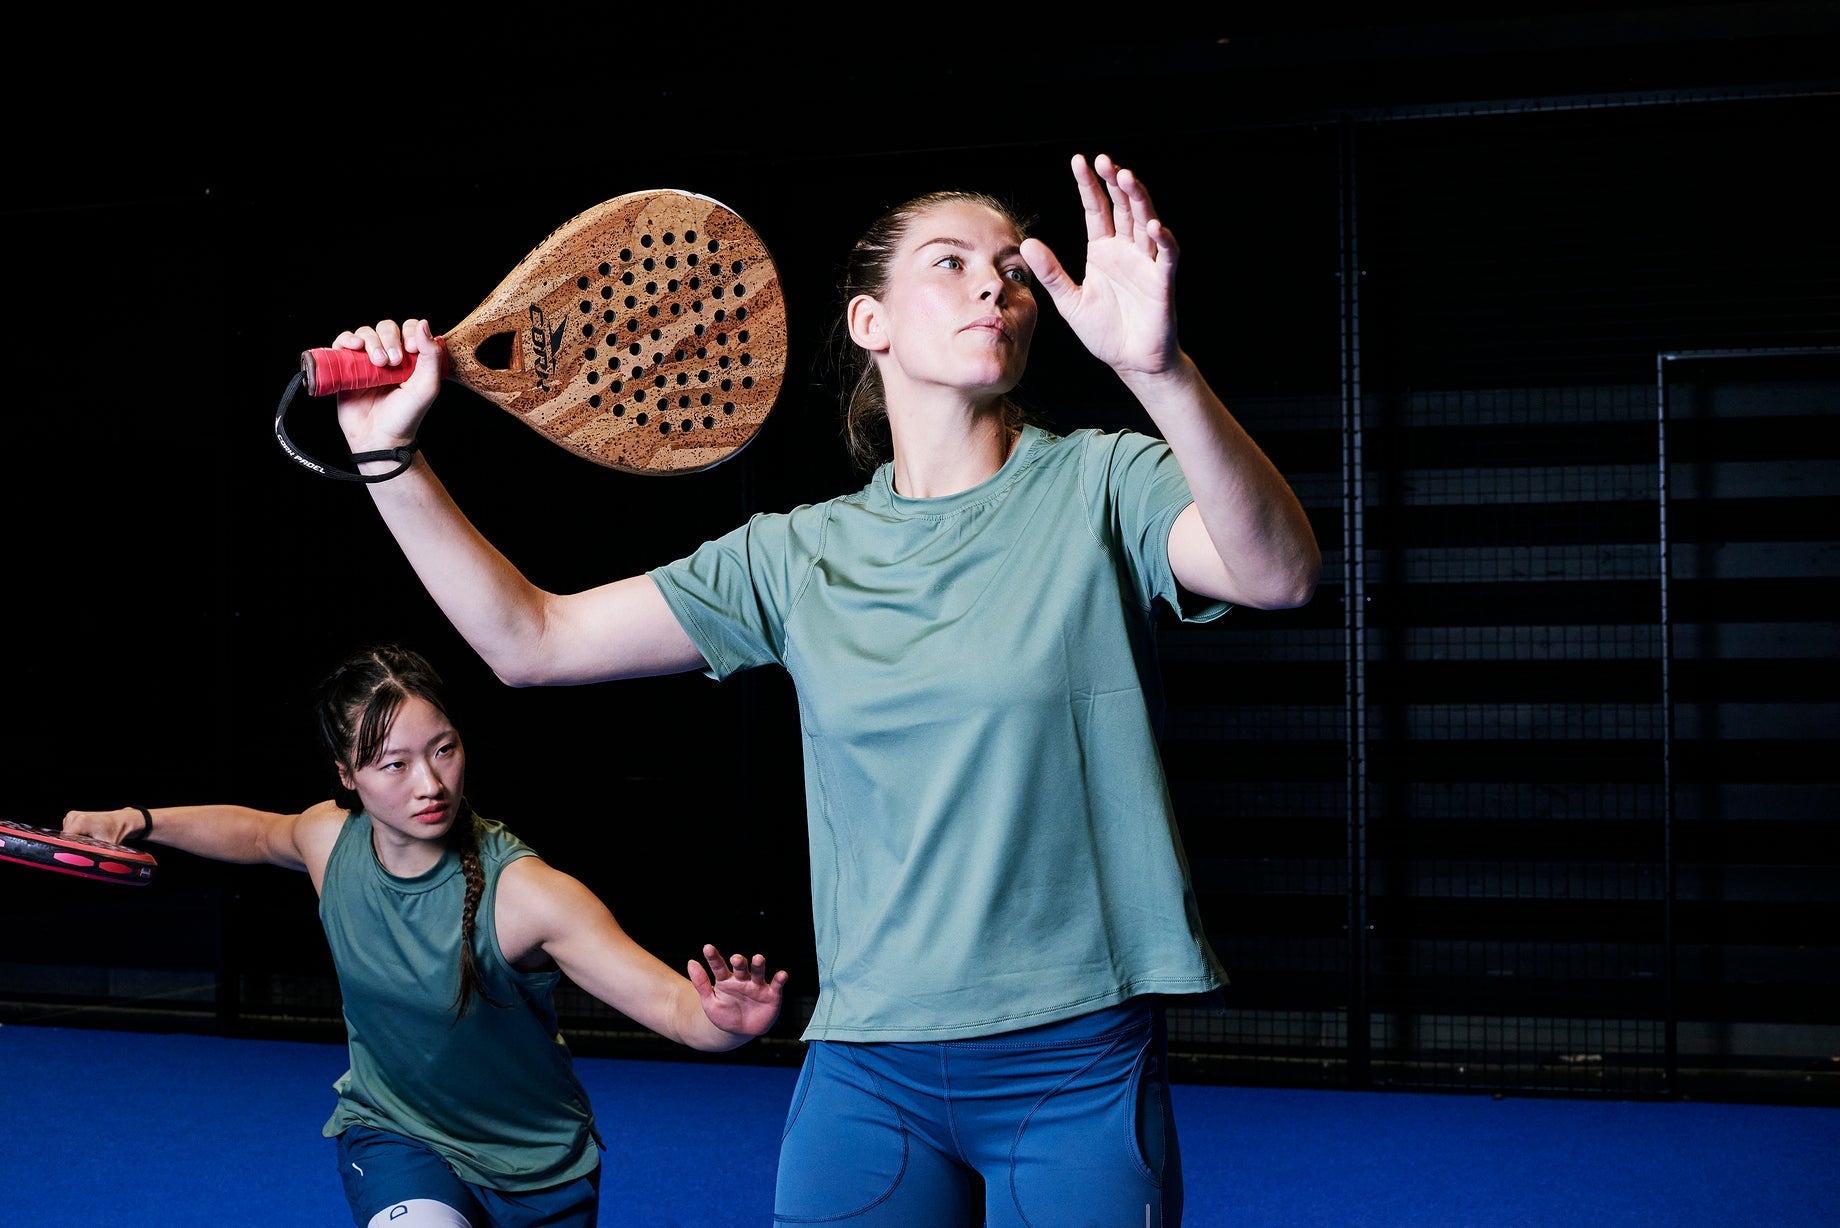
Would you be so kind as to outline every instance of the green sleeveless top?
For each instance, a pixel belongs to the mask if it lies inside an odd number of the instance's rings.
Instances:
[[[506,1192],[540,1189],[583,1176],[600,1162],[590,1102],[559,1031],[553,996],[561,972],[523,973],[507,964],[496,941],[495,894],[503,867],[535,852],[498,823],[478,820],[478,839],[486,886],[476,916],[473,954],[488,1001],[476,994],[462,1019],[454,1021],[465,882],[459,855],[450,849],[429,872],[407,879],[388,874],[374,854],[368,813],[349,816],[328,859],[319,907],[342,993],[351,1067],[334,1085],[339,1101],[321,1134],[332,1138],[354,1123],[420,1140],[445,1158],[463,1180]]]

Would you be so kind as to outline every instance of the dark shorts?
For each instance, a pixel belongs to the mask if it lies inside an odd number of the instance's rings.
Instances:
[[[773,1222],[778,1226],[832,1224],[855,1228],[957,1228],[1058,1228],[1087,1224],[1176,1228],[1182,1213],[1181,1165],[1170,1098],[1163,1010],[1157,999],[1138,999],[1079,1018],[990,1037],[931,1043],[811,1042],[794,1092],[781,1149]]]
[[[355,1226],[365,1228],[376,1213],[394,1204],[425,1198],[456,1208],[476,1228],[593,1228],[597,1225],[601,1168],[573,1181],[534,1191],[499,1191],[462,1180],[439,1154],[416,1140],[354,1124],[337,1137],[338,1165]]]

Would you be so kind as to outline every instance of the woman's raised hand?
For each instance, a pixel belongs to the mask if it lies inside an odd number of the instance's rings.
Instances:
[[[1122,375],[1165,375],[1179,360],[1174,303],[1174,278],[1179,252],[1175,238],[1162,223],[1147,189],[1134,173],[1100,153],[1090,165],[1082,154],[1074,156],[1072,167],[1084,209],[1088,245],[1084,283],[1076,282],[1043,241],[1026,239],[1021,252],[1043,288],[1086,349]]]

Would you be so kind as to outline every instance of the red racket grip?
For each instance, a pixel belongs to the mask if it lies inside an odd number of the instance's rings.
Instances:
[[[403,362],[393,367],[379,367],[372,364],[365,350],[322,347],[302,351],[301,368],[305,376],[305,387],[310,396],[323,396],[356,389],[381,387],[405,382],[416,368],[418,355],[405,353]]]

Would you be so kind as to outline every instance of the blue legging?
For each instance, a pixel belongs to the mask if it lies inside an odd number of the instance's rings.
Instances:
[[[1179,1228],[1182,1209],[1181,1165],[1170,1099],[1163,1011],[1156,999],[1143,998],[1059,1023],[982,1038],[930,1043],[811,1042],[796,1086],[781,1147],[774,1218],[775,1226],[838,1224],[851,1228],[1074,1228]]]
[[[374,1216],[395,1204],[427,1202],[455,1209],[477,1228],[593,1228],[598,1221],[601,1167],[597,1165],[589,1174],[559,1185],[527,1192],[500,1191],[462,1180],[439,1154],[419,1140],[355,1124],[346,1128],[338,1138],[337,1153],[341,1177],[356,1228],[368,1228]]]

